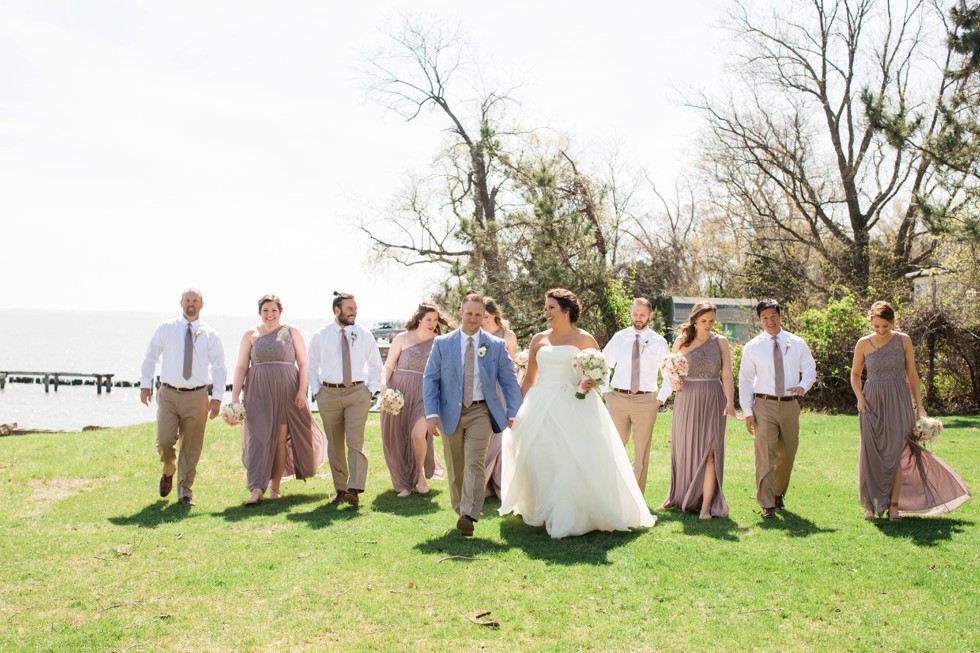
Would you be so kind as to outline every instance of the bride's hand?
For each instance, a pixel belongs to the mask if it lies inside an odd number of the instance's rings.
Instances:
[[[580,382],[580,387],[584,392],[588,392],[595,388],[597,384],[595,380],[587,377]]]

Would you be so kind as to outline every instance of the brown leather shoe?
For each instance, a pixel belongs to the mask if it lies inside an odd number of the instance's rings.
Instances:
[[[763,510],[762,517],[765,519],[774,519],[775,517],[776,510],[773,506],[772,508],[764,508]]]
[[[347,491],[345,494],[344,499],[347,503],[355,507],[359,506],[359,496],[357,492]]]
[[[472,519],[465,515],[462,515],[457,521],[457,528],[464,537],[471,537],[474,533],[474,523]]]
[[[167,497],[170,493],[172,489],[173,481],[173,475],[167,475],[163,474],[160,479],[159,486],[159,492],[161,497]]]
[[[339,505],[344,501],[346,492],[344,491],[338,491],[336,497],[332,500],[331,500],[329,505]]]
[[[785,506],[784,504],[783,497],[779,495],[775,495],[775,510],[785,510]]]
[[[178,502],[183,505],[188,506],[196,506],[195,502],[188,496],[184,496],[179,499]]]

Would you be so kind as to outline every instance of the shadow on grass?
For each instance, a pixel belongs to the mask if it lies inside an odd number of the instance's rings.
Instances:
[[[363,508],[355,507],[344,504],[337,506],[326,501],[312,510],[304,513],[291,513],[287,515],[287,520],[295,522],[305,522],[308,528],[315,529],[320,529],[328,527],[335,521],[345,521],[357,518],[359,513]]]
[[[507,546],[481,537],[481,530],[488,533],[483,520],[480,520],[476,525],[474,537],[464,537],[453,527],[444,535],[421,542],[415,545],[415,549],[422,553],[438,555],[445,557],[460,556],[471,558],[478,557],[482,554],[493,553],[499,553],[509,550]]]
[[[975,429],[980,428],[980,417],[973,416],[973,417],[958,416],[956,417],[943,417],[941,421],[942,421],[945,428],[971,428]]]
[[[134,514],[109,517],[108,521],[114,525],[125,526],[138,526],[152,529],[162,524],[171,523],[200,515],[193,512],[200,509],[188,506],[176,502],[160,499],[144,507]]]
[[[788,510],[777,511],[777,519],[761,520],[761,528],[768,530],[781,530],[785,531],[787,535],[794,537],[808,537],[811,535],[836,532],[836,529],[821,528],[814,522]]]
[[[628,544],[647,531],[643,528],[627,532],[607,532],[597,531],[578,536],[572,536],[559,540],[553,539],[543,527],[527,526],[519,516],[507,516],[500,519],[500,533],[509,548],[518,548],[531,558],[561,565],[605,565],[612,564],[608,557],[609,551]]]
[[[655,512],[659,522],[679,522],[685,535],[709,537],[715,539],[735,542],[739,541],[738,534],[748,531],[727,517],[715,517],[710,520],[700,520],[698,513],[686,513],[674,510]]]
[[[875,519],[875,525],[884,535],[894,538],[902,538],[909,539],[919,546],[935,546],[942,541],[950,541],[954,534],[958,534],[964,531],[965,527],[972,526],[974,522],[965,520],[930,517],[904,517],[900,520],[895,522],[884,519]]]
[[[402,516],[414,516],[438,512],[441,508],[436,502],[442,491],[430,487],[430,491],[426,494],[413,493],[407,497],[398,497],[396,492],[392,489],[377,495],[371,504],[371,510]]]
[[[284,495],[279,499],[273,500],[266,498],[254,505],[247,505],[241,504],[228,507],[222,511],[213,514],[230,522],[238,522],[254,516],[271,515],[281,513],[289,510],[293,507],[318,501],[326,501],[324,494],[290,494]]]

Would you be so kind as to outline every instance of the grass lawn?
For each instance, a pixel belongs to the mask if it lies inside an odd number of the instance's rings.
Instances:
[[[458,536],[445,482],[435,481],[430,495],[398,499],[390,488],[375,417],[368,427],[369,482],[359,510],[326,505],[331,488],[325,468],[316,480],[283,484],[284,499],[246,509],[239,432],[218,421],[210,423],[195,488],[196,507],[186,508],[157,496],[158,471],[153,424],[78,434],[0,438],[0,651],[533,651],[582,650],[689,651],[704,650],[943,651],[980,649],[977,500],[946,517],[866,523],[857,500],[857,418],[804,414],[798,456],[785,514],[764,524],[753,497],[752,444],[742,424],[731,422],[724,483],[732,517],[703,523],[695,516],[655,510],[660,521],[651,530],[629,533],[598,533],[556,541],[517,518],[496,516],[497,501],[489,499],[473,539]],[[980,483],[980,416],[945,418],[946,432],[932,448],[976,490]],[[661,414],[655,430],[647,501],[657,507],[667,490],[670,414]]]

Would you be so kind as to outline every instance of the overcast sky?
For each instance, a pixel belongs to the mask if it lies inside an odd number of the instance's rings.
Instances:
[[[404,7],[456,22],[504,78],[514,70],[525,125],[547,125],[572,134],[580,149],[618,139],[628,157],[648,169],[659,185],[672,186],[698,127],[694,115],[678,105],[676,88],[716,86],[721,76],[725,35],[720,29],[721,1],[597,3],[592,1],[402,2],[85,1],[5,0],[0,6],[0,200],[5,306],[73,310],[175,310],[181,289],[192,284],[203,289],[208,313],[231,315],[252,313],[256,299],[268,291],[281,295],[289,316],[325,316],[334,289],[356,293],[363,317],[406,317],[438,276],[437,270],[367,268],[367,241],[349,225],[357,203],[384,203],[411,170],[423,170],[441,141],[442,122],[430,117],[407,123],[367,99],[355,63],[385,42],[380,28]]]

